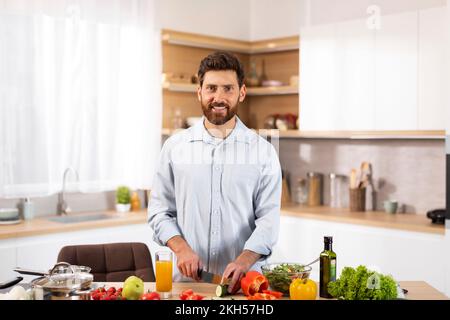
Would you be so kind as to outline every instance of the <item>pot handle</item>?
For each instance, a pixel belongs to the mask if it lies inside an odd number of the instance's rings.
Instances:
[[[58,264],[57,262],[51,270],[50,269],[49,275],[52,275],[58,267],[62,266],[67,267],[68,271],[69,269],[71,273],[74,273],[72,269],[73,268],[70,268],[71,265],[69,263],[65,262],[58,262]]]
[[[25,269],[18,267],[14,269],[14,271],[20,273],[20,274],[29,275],[42,276],[46,276],[47,274],[47,273],[43,271],[39,271],[33,270]]]

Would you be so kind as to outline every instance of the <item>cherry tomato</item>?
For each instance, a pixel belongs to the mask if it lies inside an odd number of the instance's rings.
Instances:
[[[193,294],[189,296],[188,297],[186,300],[203,300],[205,297],[201,295],[195,294]]]
[[[142,296],[140,300],[160,300],[160,295],[156,292],[148,292]]]
[[[194,294],[193,290],[192,289],[188,289],[188,290],[183,291],[179,296],[181,300],[187,300],[188,297]]]

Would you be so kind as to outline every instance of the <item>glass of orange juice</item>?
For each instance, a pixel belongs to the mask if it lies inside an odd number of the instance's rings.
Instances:
[[[171,297],[172,289],[172,252],[166,251],[157,251],[156,254],[156,290],[160,295],[162,299],[168,299]]]

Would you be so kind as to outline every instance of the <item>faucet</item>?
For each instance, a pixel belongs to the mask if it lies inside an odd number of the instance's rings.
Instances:
[[[65,199],[66,178],[68,173],[72,170],[75,174],[77,182],[79,181],[79,177],[77,172],[74,168],[70,167],[69,167],[64,171],[63,178],[62,190],[59,194],[58,205],[58,215],[67,215],[71,210],[67,203]]]

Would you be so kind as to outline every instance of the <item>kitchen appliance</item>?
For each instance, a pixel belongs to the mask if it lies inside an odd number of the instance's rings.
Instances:
[[[34,300],[90,300],[90,295],[91,287],[93,280],[93,276],[90,272],[90,268],[86,266],[81,266],[71,265],[65,262],[59,262],[48,272],[44,272],[20,268],[13,269],[19,273],[29,275],[38,275],[39,277],[31,281],[30,286],[31,284],[32,295]]]
[[[426,215],[427,215],[427,217],[431,219],[433,224],[445,224],[446,212],[446,210],[444,209],[436,209],[434,210],[428,211]]]

